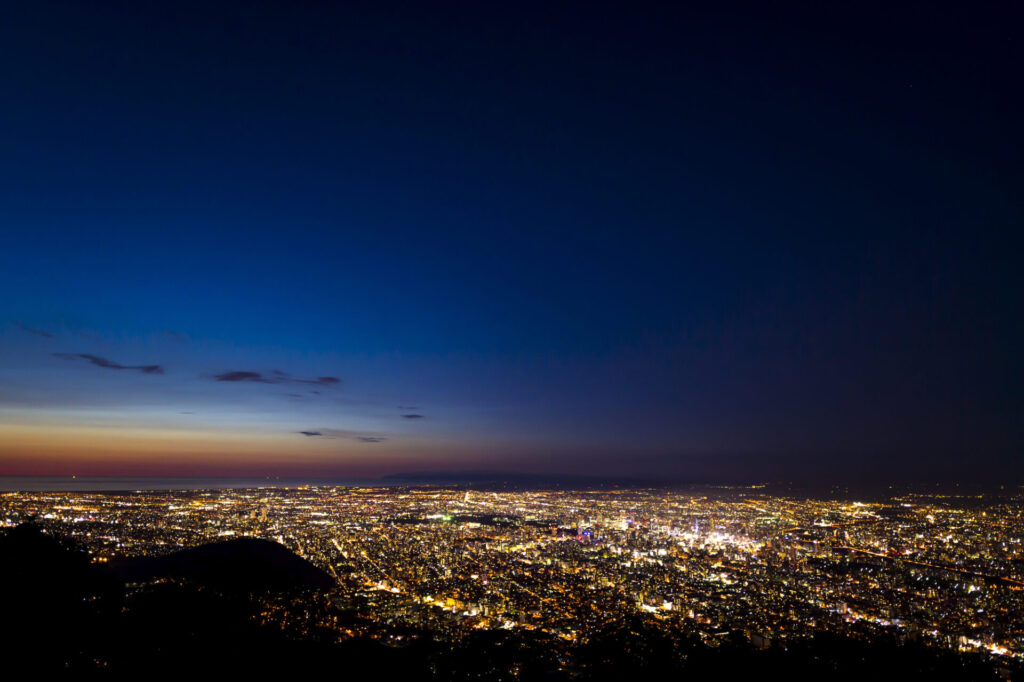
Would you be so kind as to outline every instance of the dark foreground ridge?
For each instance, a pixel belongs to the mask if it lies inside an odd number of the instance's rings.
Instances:
[[[297,590],[328,590],[335,584],[331,576],[278,543],[256,538],[240,538],[187,549],[164,556],[128,558],[110,565],[113,573],[127,583],[141,583],[164,579],[175,579],[209,587],[222,592],[289,592]]]
[[[0,532],[0,638],[4,669],[14,679],[55,675],[121,677],[184,675],[204,679],[213,675],[287,675],[289,679],[324,673],[353,680],[387,677],[415,680],[572,680],[677,679],[902,680],[998,680],[995,669],[980,659],[887,639],[866,642],[825,634],[778,648],[756,650],[739,631],[712,648],[693,638],[673,636],[642,617],[608,624],[598,635],[569,649],[557,648],[552,637],[537,631],[486,630],[452,642],[430,632],[397,628],[373,630],[360,613],[335,606],[326,588],[334,584],[326,574],[277,543],[248,539],[216,543],[157,558],[124,560],[115,566],[94,563],[67,540],[46,534],[30,523]],[[1004,676],[1020,679],[1020,670],[1003,669]]]

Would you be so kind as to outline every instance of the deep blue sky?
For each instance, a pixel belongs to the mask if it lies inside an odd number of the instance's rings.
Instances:
[[[934,3],[789,9],[715,3],[701,9],[623,4],[365,3],[65,3],[6,3],[0,12],[0,473],[240,473],[366,475],[414,470],[461,469],[658,475],[692,479],[1018,480],[1024,472],[1024,375],[1019,234],[1024,218],[1020,11],[1012,4],[940,9]]]

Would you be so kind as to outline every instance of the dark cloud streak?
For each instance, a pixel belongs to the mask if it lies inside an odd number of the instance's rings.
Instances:
[[[342,429],[322,429],[318,430],[305,430],[294,432],[307,437],[317,437],[330,440],[337,439],[344,439],[353,440],[365,443],[379,443],[388,439],[386,437],[378,435],[369,435],[354,431]]]
[[[214,376],[214,379],[219,382],[246,382],[269,383],[276,383],[276,381],[263,377],[260,373],[247,371],[231,371]]]
[[[129,366],[114,362],[102,357],[88,354],[53,353],[53,356],[68,359],[83,359],[96,366],[109,369],[120,370],[134,370],[149,374],[163,374],[165,369],[160,365],[139,365]]]
[[[341,380],[336,377],[326,376],[313,379],[300,379],[292,378],[286,373],[280,370],[273,370],[270,375],[266,376],[260,372],[250,371],[230,371],[220,374],[214,375],[214,381],[238,383],[243,382],[277,384],[287,383],[323,386],[334,386],[340,384]]]
[[[29,327],[23,324],[19,324],[19,326],[23,331],[46,338],[54,338],[54,334],[51,333],[44,330]]]
[[[340,383],[340,379],[335,377],[326,376],[324,377],[319,377],[316,379],[294,379],[293,381],[296,383],[320,385],[336,385]]]

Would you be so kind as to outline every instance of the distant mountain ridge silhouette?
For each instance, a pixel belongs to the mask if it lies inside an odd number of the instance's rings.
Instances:
[[[165,556],[124,558],[110,564],[114,573],[127,582],[148,582],[162,578],[180,579],[228,592],[288,592],[298,590],[325,591],[335,584],[330,575],[278,543],[256,538],[238,538],[185,549]]]

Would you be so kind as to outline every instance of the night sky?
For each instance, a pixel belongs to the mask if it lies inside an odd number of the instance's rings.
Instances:
[[[634,3],[263,3],[11,2],[0,6],[0,474],[375,476],[408,471],[478,470],[715,481],[1020,481],[1024,476],[1024,261],[1018,240],[1024,221],[1024,56],[1020,3],[890,3],[708,4],[702,8]]]

